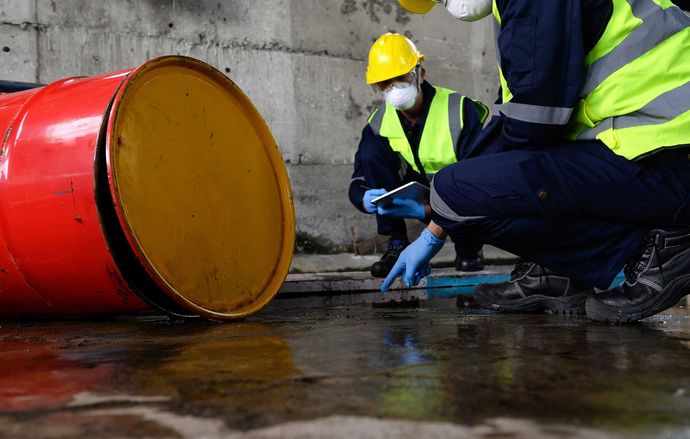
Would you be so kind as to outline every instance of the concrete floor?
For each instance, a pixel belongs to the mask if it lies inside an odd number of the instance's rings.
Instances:
[[[58,322],[0,323],[0,437],[27,438],[66,437],[193,437],[309,438],[313,437],[518,438],[551,437],[592,438],[641,437],[690,437],[690,312],[682,307],[632,326],[609,326],[591,323],[583,318],[563,318],[547,315],[508,315],[468,308],[458,310],[453,299],[435,299],[414,308],[373,308],[369,305],[323,308],[291,307],[276,303],[244,322],[230,324],[172,321],[154,314],[89,322]]]

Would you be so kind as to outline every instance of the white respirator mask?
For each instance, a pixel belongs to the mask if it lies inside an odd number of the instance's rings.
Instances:
[[[470,22],[477,21],[491,14],[492,10],[492,0],[445,0],[445,6],[449,13],[459,20]]]
[[[405,111],[414,107],[419,93],[415,84],[409,83],[402,85],[397,85],[383,92],[386,102],[398,110]]]
[[[389,85],[384,90],[380,90],[386,102],[392,106],[397,110],[402,111],[406,111],[414,107],[419,93],[419,73],[420,67],[419,65],[412,70],[412,79],[408,82],[396,82]]]

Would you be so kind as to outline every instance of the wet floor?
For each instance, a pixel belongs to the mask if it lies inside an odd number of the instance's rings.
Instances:
[[[583,318],[563,318],[547,315],[508,315],[471,309],[458,310],[453,300],[436,300],[416,308],[378,309],[362,306],[321,309],[269,309],[245,321],[232,324],[173,321],[154,315],[113,319],[97,322],[60,322],[0,323],[0,437],[241,437],[540,437],[690,437],[690,313],[681,307],[634,326],[609,326],[591,323]]]

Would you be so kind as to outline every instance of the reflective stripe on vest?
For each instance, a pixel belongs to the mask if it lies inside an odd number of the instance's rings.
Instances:
[[[616,153],[629,159],[643,156],[663,147],[690,144],[690,42],[690,18],[667,0],[612,0],[614,9],[612,16],[602,36],[587,57],[588,73],[580,101],[572,118],[569,137],[573,139],[599,139]]]
[[[418,156],[426,173],[431,174],[456,161],[456,146],[463,128],[463,115],[462,110],[465,97],[451,90],[440,87],[434,87],[436,92],[433,98],[427,115],[419,145]],[[388,139],[392,149],[400,154],[416,172],[420,172],[415,162],[412,150],[396,111],[390,104],[385,103],[370,117],[369,123],[375,134],[380,135]]]

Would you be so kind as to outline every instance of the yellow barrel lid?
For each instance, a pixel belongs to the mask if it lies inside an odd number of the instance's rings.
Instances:
[[[167,56],[150,60],[130,73],[115,96],[109,118],[106,137],[106,156],[110,188],[119,220],[129,243],[143,267],[162,290],[187,311],[212,319],[227,320],[244,317],[258,311],[277,293],[288,272],[294,247],[294,212],[291,189],[283,161],[268,126],[243,92],[225,75],[201,61],[181,56]]]

